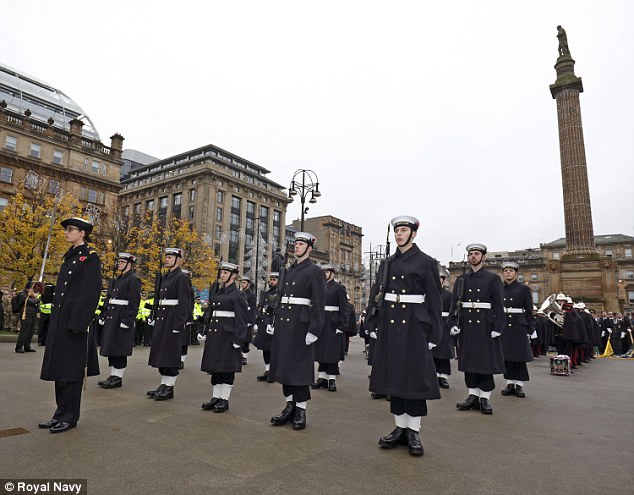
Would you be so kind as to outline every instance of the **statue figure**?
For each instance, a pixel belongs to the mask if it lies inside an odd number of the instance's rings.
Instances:
[[[557,37],[559,41],[558,51],[560,56],[570,56],[570,51],[568,47],[567,36],[565,30],[559,24],[557,27],[558,32]]]

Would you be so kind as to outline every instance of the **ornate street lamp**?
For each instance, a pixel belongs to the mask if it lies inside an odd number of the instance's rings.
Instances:
[[[310,193],[309,203],[314,204],[317,202],[317,198],[321,196],[319,189],[319,181],[315,172],[311,170],[299,169],[294,174],[290,184],[288,194],[289,202],[293,201],[293,197],[299,194],[301,205],[301,212],[300,231],[304,231],[304,217],[308,210],[305,206],[306,199]],[[299,175],[301,175],[301,182],[299,179]]]

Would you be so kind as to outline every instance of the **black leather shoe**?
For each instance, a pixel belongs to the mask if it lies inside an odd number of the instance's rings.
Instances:
[[[25,349],[24,347],[24,352],[36,352],[36,350],[30,347],[26,347]]]
[[[329,379],[327,383],[327,387],[328,391],[334,392],[337,390],[336,383],[335,379]]]
[[[242,357],[241,359],[241,363],[243,366],[247,365],[247,359],[246,357]]]
[[[158,401],[162,401],[170,399],[173,399],[174,395],[174,387],[172,386],[164,386],[163,390],[157,391],[153,398]]]
[[[396,427],[391,433],[385,436],[380,438],[378,443],[381,448],[390,449],[395,447],[400,444],[407,444],[406,428]]]
[[[318,380],[310,385],[311,388],[314,389],[327,388],[328,386],[328,381],[324,378],[318,378]]]
[[[479,397],[470,393],[469,396],[462,402],[456,404],[457,409],[462,410],[468,410],[473,409],[477,410],[480,409],[480,404]]]
[[[179,366],[178,367],[179,371],[180,370],[184,369],[184,363],[185,362],[181,361]]]
[[[229,404],[228,400],[224,399],[219,399],[218,401],[213,408],[213,412],[216,413],[221,413],[227,411],[229,408]]]
[[[371,399],[387,399],[387,396],[385,395],[380,394],[373,392],[371,392],[371,396],[370,394]]]
[[[208,402],[203,403],[200,407],[204,410],[212,410],[216,404],[220,401],[220,399],[214,397]]]
[[[480,398],[480,408],[482,413],[488,415],[489,415],[493,414],[493,410],[487,398]]]
[[[411,429],[407,428],[405,436],[406,434],[407,443],[410,455],[419,456],[423,456],[424,452],[422,444],[420,440],[419,433]]]
[[[273,383],[275,382],[272,376],[269,374],[266,380],[267,383]]]
[[[284,408],[279,415],[272,417],[270,421],[274,426],[278,426],[283,425],[289,422],[294,416],[296,407],[295,406],[295,402],[288,401],[285,408]]]
[[[17,353],[24,353],[24,350],[21,348],[16,348],[15,351]]]
[[[269,373],[270,372],[266,371],[261,375],[259,375],[256,377],[257,381],[264,382],[262,381],[267,381],[269,376]]]
[[[306,428],[306,413],[305,409],[300,408],[296,406],[293,422],[293,429],[297,430],[301,430]]]
[[[447,379],[443,377],[438,377],[438,381],[440,388],[446,389],[450,389],[449,384]]]
[[[515,392],[516,397],[525,398],[525,392],[523,391],[523,387],[519,385],[516,385]]]
[[[507,385],[501,392],[502,395],[504,396],[515,395],[516,391],[516,387],[515,384],[507,384]]]
[[[111,376],[100,386],[105,389],[117,388],[122,386],[122,378],[120,377],[115,376]]]
[[[49,429],[54,426],[58,424],[58,421],[54,419],[51,419],[51,420],[39,423],[38,426],[39,428],[44,429]]]
[[[158,388],[154,390],[150,390],[146,392],[146,396],[153,399],[156,395],[158,393],[162,391],[163,391],[166,386],[167,385],[161,384]]]
[[[50,432],[53,433],[57,433],[64,432],[68,430],[76,427],[77,423],[75,422],[59,422],[50,428]]]

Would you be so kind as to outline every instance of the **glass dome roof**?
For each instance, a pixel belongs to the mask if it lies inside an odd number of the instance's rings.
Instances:
[[[5,100],[8,108],[22,115],[28,109],[31,113],[31,118],[45,123],[50,118],[54,118],[54,126],[68,131],[70,127],[70,121],[76,118],[84,123],[82,130],[82,136],[101,142],[97,131],[89,118],[75,102],[61,91],[36,78],[25,74],[4,64],[0,63],[0,101]]]

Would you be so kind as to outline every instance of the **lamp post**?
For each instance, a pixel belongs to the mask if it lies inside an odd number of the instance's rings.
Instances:
[[[304,217],[308,209],[305,205],[306,198],[310,192],[310,196],[309,203],[313,204],[317,202],[317,198],[321,196],[319,189],[319,181],[315,171],[303,169],[298,169],[294,174],[289,187],[288,197],[292,203],[294,196],[299,194],[301,205],[301,212],[300,231],[304,232]],[[298,176],[301,175],[301,183]]]

